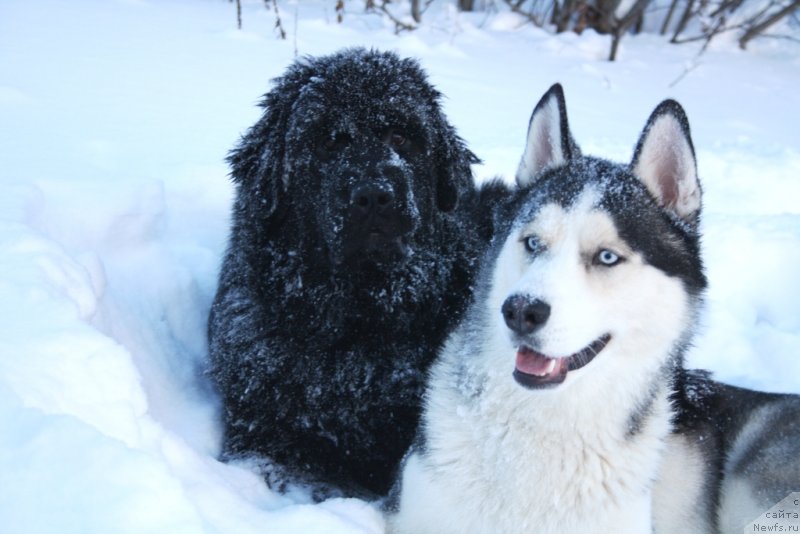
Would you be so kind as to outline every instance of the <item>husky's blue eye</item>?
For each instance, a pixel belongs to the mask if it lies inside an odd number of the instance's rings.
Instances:
[[[613,266],[621,262],[623,258],[622,259],[619,255],[612,251],[607,249],[601,249],[596,255],[594,260],[595,264],[599,265],[608,266],[608,267]]]
[[[533,253],[537,253],[541,251],[542,246],[538,239],[534,236],[529,236],[524,238],[523,242],[525,247],[527,251]]]

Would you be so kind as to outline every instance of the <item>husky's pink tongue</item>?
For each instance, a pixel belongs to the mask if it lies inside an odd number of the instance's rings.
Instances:
[[[516,369],[521,372],[529,375],[540,376],[545,376],[554,372],[556,368],[560,368],[562,362],[558,359],[549,358],[532,350],[528,347],[522,345],[518,350],[516,357]]]

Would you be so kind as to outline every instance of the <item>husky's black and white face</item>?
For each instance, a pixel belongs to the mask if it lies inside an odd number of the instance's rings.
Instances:
[[[554,86],[538,104],[531,119],[527,146],[516,178],[524,198],[493,266],[489,302],[496,316],[496,326],[509,342],[505,354],[514,362],[513,376],[519,384],[532,389],[564,387],[588,373],[602,373],[612,380],[640,372],[653,373],[676,357],[691,331],[699,296],[706,284],[697,248],[700,195],[693,150],[684,112],[675,101],[665,101],[654,111],[645,128],[630,166],[581,155],[569,132],[561,87]]]

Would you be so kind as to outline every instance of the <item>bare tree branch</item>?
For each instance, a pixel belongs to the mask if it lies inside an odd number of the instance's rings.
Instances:
[[[412,31],[416,29],[417,25],[408,23],[401,20],[390,11],[387,7],[391,0],[382,0],[379,5],[375,6],[376,2],[373,0],[368,2],[367,7],[377,8],[380,11],[395,24],[395,30],[397,34],[403,31]]]
[[[741,49],[746,49],[746,46],[749,41],[763,33],[768,28],[800,8],[800,0],[795,0],[783,8],[766,19],[748,29],[738,42]]]
[[[660,35],[665,35],[666,33],[679,0],[672,0],[668,11],[666,16],[664,20],[660,31]]]
[[[275,18],[275,29],[277,30],[279,35],[282,40],[286,40],[286,33],[283,27],[280,14],[277,3],[277,0],[271,0],[272,6],[274,10]],[[269,11],[270,5],[269,7],[270,0],[265,0],[265,6]]]
[[[685,29],[691,19],[694,15],[694,10],[695,0],[688,0],[680,20],[676,28],[672,38],[670,42],[674,44],[677,43],[678,37]]]
[[[539,27],[543,27],[548,19],[548,16],[552,11],[554,19],[556,17],[558,2],[546,2],[546,8],[541,12],[541,16],[537,16],[535,12],[536,5],[539,2],[534,2],[534,6],[530,10],[526,11],[522,7],[526,0],[504,0],[511,10],[513,12],[525,18],[535,26]],[[562,29],[557,27],[557,32],[565,31],[566,28]],[[574,0],[566,0],[568,3],[576,1]]]

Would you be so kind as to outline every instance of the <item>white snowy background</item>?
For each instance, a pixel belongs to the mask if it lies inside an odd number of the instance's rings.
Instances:
[[[261,0],[244,1],[243,30],[236,30],[235,5],[223,0],[2,0],[0,7],[0,531],[11,533],[383,532],[383,521],[374,505],[356,500],[334,500],[313,506],[303,494],[277,495],[245,467],[219,464],[218,406],[202,375],[205,362],[205,323],[227,234],[232,191],[223,157],[260,114],[255,104],[298,53],[317,55],[354,45],[372,46],[419,58],[434,84],[448,97],[443,104],[450,120],[485,164],[474,167],[477,177],[514,176],[532,106],[555,80],[564,84],[573,132],[586,152],[626,161],[648,114],[664,97],[678,98],[689,114],[705,193],[704,248],[710,283],[707,308],[690,365],[712,369],[721,380],[771,391],[800,391],[800,44],[779,40],[753,41],[746,53],[723,37],[698,57],[698,45],[671,46],[655,34],[624,38],[617,63],[605,62],[610,39],[592,33],[555,35],[524,25],[508,12],[462,14],[441,0],[425,14],[424,28],[397,37],[390,22],[360,11],[361,2],[351,1],[343,23],[337,24],[332,1],[280,1],[287,40],[275,39],[274,17]]]

